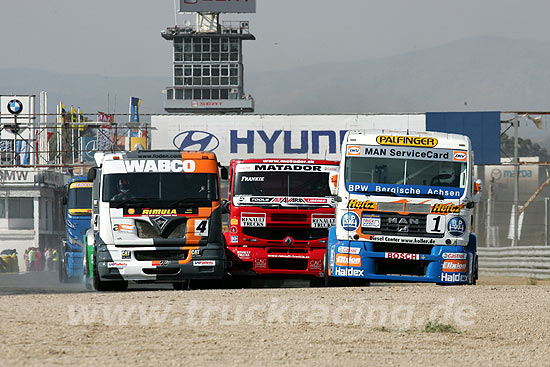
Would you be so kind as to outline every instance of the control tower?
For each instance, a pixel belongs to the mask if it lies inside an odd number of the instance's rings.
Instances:
[[[255,13],[256,7],[255,0],[244,0],[232,2],[225,2],[201,0],[179,0],[179,13],[188,14],[196,14],[196,24],[192,25],[188,19],[183,26],[170,27],[160,33],[163,38],[173,42],[173,86],[166,88],[165,110],[170,113],[235,113],[254,112],[254,98],[244,90],[244,71],[242,45],[243,40],[255,40],[254,36],[250,34],[248,21],[220,22],[220,13]]]

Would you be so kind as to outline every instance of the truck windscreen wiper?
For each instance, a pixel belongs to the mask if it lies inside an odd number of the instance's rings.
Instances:
[[[368,191],[354,190],[353,193],[359,192],[360,193],[369,194],[367,195],[371,195],[390,196],[399,197],[401,196],[393,192],[387,191]]]
[[[436,198],[440,200],[445,200],[445,198],[443,195],[439,194],[431,193],[432,194],[425,193],[427,194],[407,194],[407,196],[415,197],[432,198]]]
[[[147,198],[128,198],[130,199],[118,200],[110,200],[111,206],[115,206],[119,207],[129,203],[134,204],[140,204],[153,201],[157,199]]]
[[[201,198],[202,199],[194,198],[186,198],[188,199],[183,199],[172,201],[168,203],[168,207],[181,206],[185,205],[186,206],[197,206],[205,202],[210,202],[212,201],[207,199]]]

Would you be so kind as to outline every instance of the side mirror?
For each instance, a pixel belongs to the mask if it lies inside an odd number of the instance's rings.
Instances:
[[[228,178],[228,172],[227,168],[222,166],[220,169],[220,176],[222,180],[227,180]]]
[[[65,196],[63,196],[62,201],[62,205],[65,205],[63,206],[67,205],[67,197]]]
[[[88,170],[87,177],[88,181],[94,181],[96,177],[97,174],[96,169],[97,168],[93,167]]]
[[[329,177],[329,185],[330,191],[333,196],[337,195],[338,191],[338,173],[336,172],[330,172]]]
[[[476,204],[477,203],[480,201],[482,192],[483,190],[483,182],[481,179],[477,179],[474,183],[473,192],[473,200]]]
[[[224,199],[223,198],[221,205],[221,210],[222,214],[229,214],[230,212],[230,204],[231,204],[228,200]]]

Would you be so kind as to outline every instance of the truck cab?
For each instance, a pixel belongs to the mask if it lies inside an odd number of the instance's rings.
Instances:
[[[69,179],[63,201],[65,206],[65,237],[62,244],[59,259],[59,281],[63,283],[75,280],[81,281],[83,274],[83,258],[85,250],[84,239],[84,235],[91,225],[92,199],[92,182],[88,181],[86,176],[74,176]]]
[[[334,225],[334,211],[335,201],[329,186],[330,173],[337,174],[339,162],[319,160],[253,159],[249,160],[232,160],[230,164],[229,201],[226,210],[229,214],[229,231],[225,232],[229,264],[227,273],[232,277],[269,276],[274,277],[305,277],[313,281],[322,280],[324,275],[323,262],[327,244],[328,228]]]
[[[327,250],[328,281],[342,278],[390,281],[431,282],[441,284],[475,284],[477,277],[476,237],[472,230],[474,204],[480,200],[481,181],[473,181],[473,153],[469,138],[463,135],[429,132],[369,130],[348,132],[344,138],[343,149],[336,193],[338,197],[336,212],[336,226],[331,228]]]
[[[175,289],[185,289],[190,281],[217,280],[224,278],[226,260],[221,223],[220,178],[216,156],[209,152],[149,151],[115,153],[95,153],[96,166],[89,174],[94,179],[93,194],[93,230],[88,232],[87,242],[91,250],[93,286],[97,290],[121,290],[127,287],[128,281],[156,283],[172,283]]]

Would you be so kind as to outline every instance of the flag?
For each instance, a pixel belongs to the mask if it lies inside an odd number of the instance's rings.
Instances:
[[[60,102],[61,116],[61,121],[62,123],[66,123],[67,122],[66,117],[66,110],[64,105],[63,102]]]
[[[129,122],[140,122],[139,112],[139,108],[141,101],[141,99],[136,97],[130,97],[130,103],[129,110],[130,118]]]

